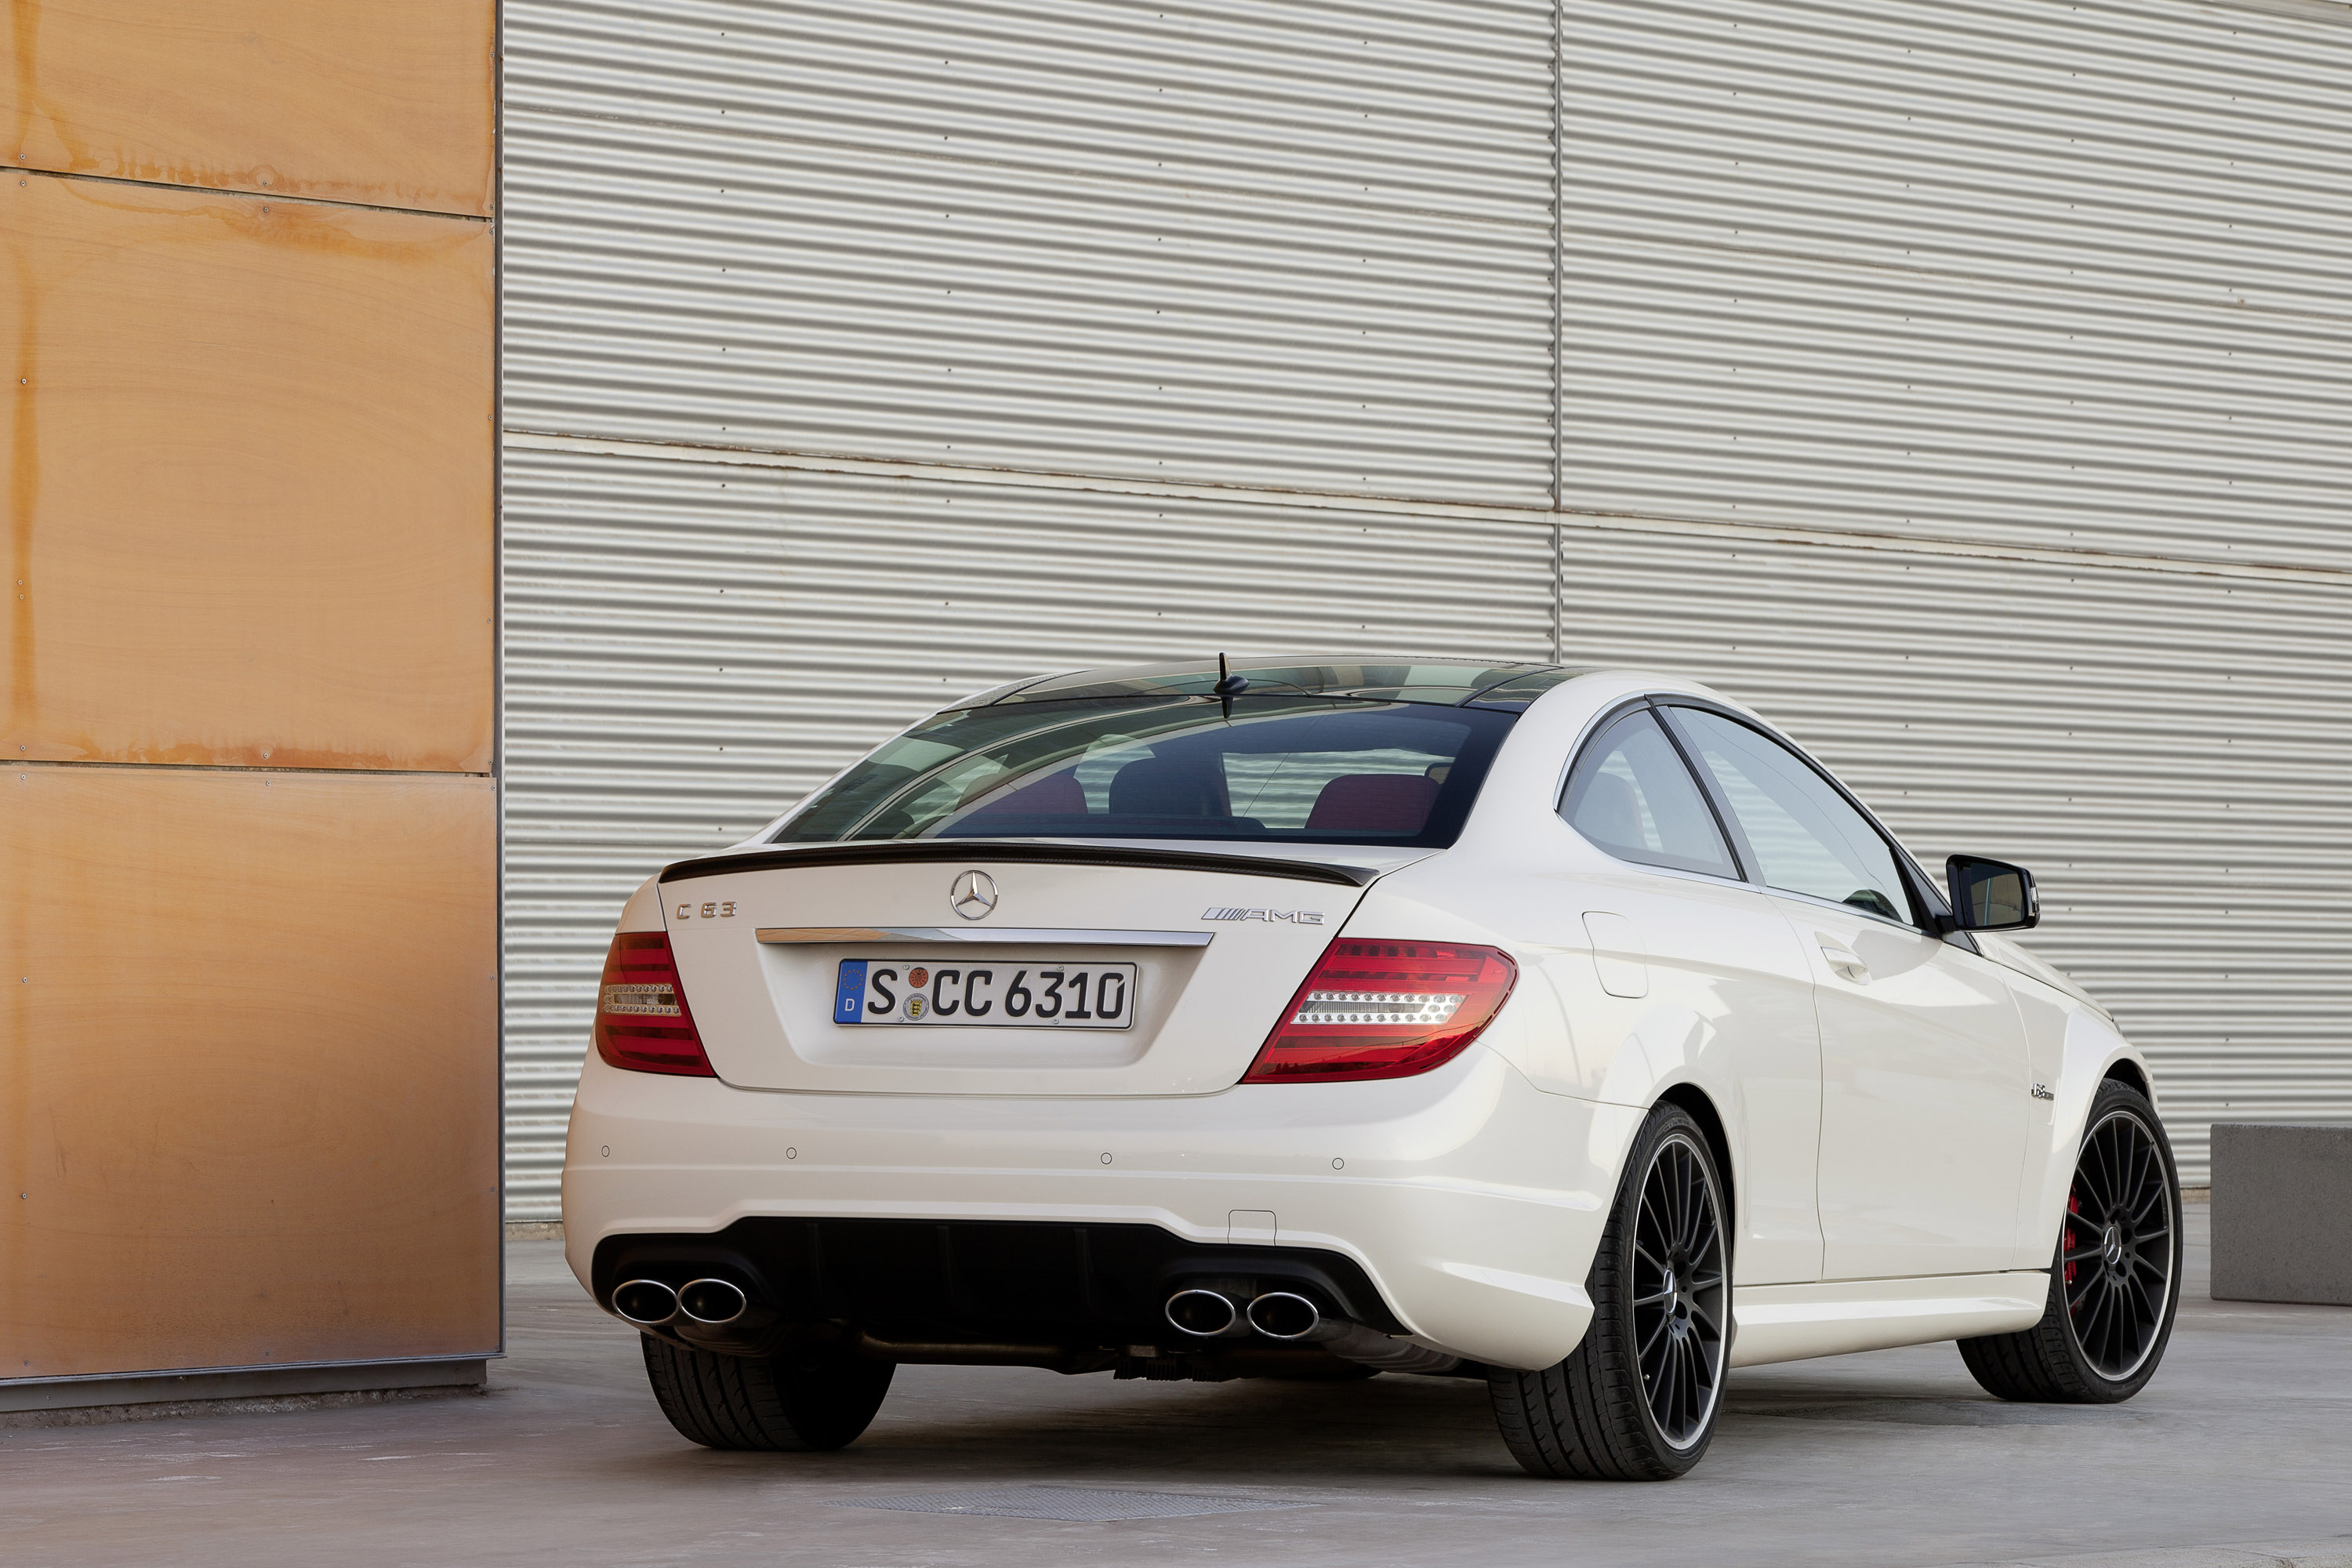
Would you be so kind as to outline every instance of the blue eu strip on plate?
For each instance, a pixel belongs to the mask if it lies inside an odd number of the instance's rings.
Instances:
[[[868,964],[865,960],[843,960],[839,967],[834,1018],[836,1023],[856,1023],[861,1020]]]

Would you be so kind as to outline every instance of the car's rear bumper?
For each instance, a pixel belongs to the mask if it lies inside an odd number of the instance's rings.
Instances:
[[[709,1236],[754,1216],[1156,1226],[1192,1249],[1321,1249],[1358,1265],[1402,1328],[1427,1343],[1479,1362],[1520,1368],[1550,1364],[1573,1349],[1591,1313],[1582,1287],[1622,1157],[1642,1113],[1541,1092],[1493,1053],[1478,1048],[1421,1078],[1365,1083],[1250,1086],[1202,1097],[1058,1100],[819,1094],[737,1089],[719,1081],[621,1072],[590,1058],[574,1107],[563,1184],[566,1250],[576,1275],[590,1282],[599,1244],[615,1237]]]

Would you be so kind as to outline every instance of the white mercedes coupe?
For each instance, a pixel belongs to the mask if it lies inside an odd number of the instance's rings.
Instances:
[[[2169,1336],[2181,1254],[2177,1176],[2144,1062],[2095,1000],[2000,932],[2036,923],[2032,879],[2015,865],[1956,855],[1939,885],[1836,779],[1750,710],[1687,680],[1632,671],[1439,660],[1302,659],[1232,668],[1223,660],[1024,680],[954,703],[886,742],[746,845],[668,866],[627,901],[606,962],[562,1179],[568,1259],[598,1304],[639,1328],[654,1394],[682,1435],[715,1448],[829,1449],[861,1434],[901,1363],[1000,1364],[1162,1381],[1426,1375],[1485,1381],[1507,1448],[1538,1476],[1664,1479],[1688,1471],[1709,1444],[1731,1367],[1951,1339],[1988,1391],[2008,1400],[2117,1402],[2147,1382]]]

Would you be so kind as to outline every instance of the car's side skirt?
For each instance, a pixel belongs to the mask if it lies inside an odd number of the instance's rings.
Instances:
[[[2049,1284],[2047,1271],[2025,1270],[2003,1273],[1741,1287],[1735,1289],[1733,1309],[1737,1330],[1730,1357],[1732,1366],[1752,1365],[2019,1331],[2032,1326],[2043,1314]]]

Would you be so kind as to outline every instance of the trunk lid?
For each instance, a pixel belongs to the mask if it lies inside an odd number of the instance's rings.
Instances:
[[[1187,1095],[1218,1091],[1239,1080],[1290,998],[1375,877],[1431,852],[1315,846],[1311,858],[1255,846],[915,840],[739,852],[670,867],[662,879],[663,912],[690,1013],[719,1078],[740,1088],[844,1092],[1037,1096]],[[1040,971],[1135,965],[1130,1023],[1123,1028],[836,1023],[837,983],[845,959],[895,969],[902,985],[910,968],[991,971],[992,995]],[[975,871],[994,903],[964,898]]]

